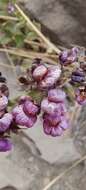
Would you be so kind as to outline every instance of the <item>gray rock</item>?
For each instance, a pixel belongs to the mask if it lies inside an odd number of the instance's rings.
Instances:
[[[52,41],[63,46],[74,44],[82,45],[86,46],[86,21],[85,23],[86,17],[86,1],[82,2],[81,0],[72,0],[71,2],[68,0],[43,0],[45,1],[40,0],[36,0],[32,1],[33,0],[27,0],[25,1],[19,0],[25,4],[25,8],[27,11],[27,13],[33,15],[43,26],[43,30],[46,35],[51,38]]]

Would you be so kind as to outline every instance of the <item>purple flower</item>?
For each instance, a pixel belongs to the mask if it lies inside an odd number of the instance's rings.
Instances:
[[[10,14],[14,13],[15,9],[14,5],[12,3],[8,3],[8,13]]]
[[[13,146],[11,141],[8,139],[1,138],[0,141],[0,152],[4,152],[9,151],[11,150]]]
[[[2,95],[1,94],[0,101],[0,111],[4,110],[5,109],[6,109],[8,102],[8,98],[6,96]]]
[[[48,117],[50,116],[44,116],[43,128],[45,133],[48,135],[50,135],[54,137],[59,136],[61,136],[63,134],[64,130],[68,129],[69,127],[69,123],[65,116],[59,118],[60,120],[57,121],[60,121],[56,123],[56,117],[55,119],[53,118]],[[58,119],[58,116],[57,118]]]
[[[85,79],[85,72],[84,74],[83,70],[77,70],[73,72],[71,78],[72,82],[78,82],[79,83],[84,81]]]
[[[64,91],[63,91],[60,89],[51,89],[48,93],[48,98],[43,99],[41,103],[41,108],[43,112],[43,128],[45,133],[54,137],[62,135],[64,130],[66,130],[69,126],[69,120],[66,107],[65,102],[66,95],[65,95]]]
[[[58,80],[61,74],[61,70],[59,66],[52,66],[48,68],[47,78],[48,77],[52,77],[56,79],[57,80]]]
[[[76,89],[75,93],[75,97],[78,104],[82,105],[86,105],[86,89],[78,89],[80,88]]]
[[[18,105],[12,110],[12,114],[14,118],[19,114],[21,113],[23,109],[22,105]]]
[[[61,63],[65,63],[67,61],[68,55],[68,51],[66,50],[64,51],[60,54],[59,59]]]
[[[72,49],[68,51],[66,50],[61,53],[59,57],[60,63],[65,66],[70,64],[76,61],[77,59],[78,49],[79,48],[76,47],[72,48]]]
[[[55,78],[51,77],[47,77],[39,83],[39,88],[42,89],[50,88],[54,86],[56,82]]]
[[[17,115],[15,119],[16,124],[30,128],[30,127],[34,127],[32,126],[36,123],[37,117],[35,116],[29,116],[29,117],[26,115],[25,114],[23,111]]]
[[[14,117],[15,122],[17,125],[24,126],[29,128],[32,127],[35,123],[37,119],[37,117],[35,116],[30,116],[32,115],[27,116],[24,112],[23,110],[23,106],[19,105],[20,106],[16,106],[12,112],[12,113]]]
[[[32,75],[35,80],[38,81],[42,80],[43,78],[47,73],[47,67],[43,65],[40,65],[36,67],[33,72]]]
[[[64,103],[57,103],[51,102],[46,98],[44,99],[43,99],[41,103],[41,107],[42,111],[48,114],[52,114],[57,113],[58,115],[62,115],[66,113],[67,112],[66,107]]]
[[[4,115],[0,120],[0,132],[4,132],[9,128],[11,124],[13,119],[12,114],[8,113],[4,114]]]
[[[72,54],[78,54],[79,50],[77,47],[73,47],[71,50]]]
[[[49,102],[47,98],[46,98],[42,100],[41,104],[41,108],[43,112],[50,114],[54,113],[57,109],[57,104],[52,102]]]
[[[23,109],[26,115],[28,116],[32,115],[33,116],[37,114],[38,114],[39,110],[39,107],[32,102],[28,100],[26,100],[23,106]]]
[[[45,77],[39,84],[39,86],[41,89],[50,88],[54,86],[60,77],[61,73],[61,70],[59,66],[52,66],[48,68],[48,71]]]
[[[53,137],[60,136],[63,134],[63,131],[61,127],[60,128],[58,124],[57,126],[49,125],[51,124],[47,121],[49,120],[44,120],[43,125],[43,127],[45,134],[53,136]]]
[[[50,114],[46,114],[46,112],[43,116],[44,121],[45,120],[49,120],[47,121],[51,124],[50,125],[56,126],[61,120],[61,116],[56,113]]]
[[[65,92],[60,89],[52,89],[48,91],[48,100],[54,102],[63,102],[65,100],[66,96]]]

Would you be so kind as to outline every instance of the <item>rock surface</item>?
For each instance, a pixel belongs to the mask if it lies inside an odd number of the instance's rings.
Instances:
[[[43,30],[47,36],[51,38],[53,42],[54,42],[63,46],[74,44],[85,46],[86,46],[86,21],[85,23],[86,17],[86,1],[82,2],[81,0],[71,0],[73,1],[65,0],[43,0],[45,1],[39,0],[33,0],[35,1],[29,0],[24,0],[26,1],[20,0],[24,4],[28,14],[30,15],[30,14],[34,16],[35,18],[41,22],[43,26]]]

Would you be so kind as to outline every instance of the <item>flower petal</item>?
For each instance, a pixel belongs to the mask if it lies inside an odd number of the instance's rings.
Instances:
[[[65,100],[66,96],[65,92],[63,90],[59,89],[52,89],[48,91],[48,97],[49,101],[56,102],[63,102]]]
[[[13,119],[12,114],[8,113],[6,113],[0,120],[0,132],[3,132],[7,130],[10,126]]]
[[[63,134],[63,131],[61,127],[59,127],[59,125],[56,127],[52,127],[51,134],[53,137],[60,136]]]
[[[0,139],[0,152],[4,152],[9,151],[11,150],[13,146],[11,141],[8,139]]]

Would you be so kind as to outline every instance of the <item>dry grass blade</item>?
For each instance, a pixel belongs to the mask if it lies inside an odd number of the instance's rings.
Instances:
[[[15,67],[13,62],[8,52],[6,50],[5,52],[6,56],[9,62],[11,67],[13,70],[15,77],[17,78]],[[3,46],[4,50],[6,49],[5,45]]]
[[[25,20],[27,23],[29,28],[30,26],[37,34],[47,45],[47,46],[53,50],[58,54],[61,52],[58,48],[45,37],[37,28],[32,22],[29,17],[28,18],[25,14],[17,4],[15,4],[15,6],[18,11]]]
[[[51,60],[54,58],[57,58],[58,61],[58,56],[46,54],[47,53],[39,53],[27,51],[21,50],[22,49],[12,48],[7,49],[5,48],[0,48],[0,52],[6,52],[13,55],[27,58],[34,60],[33,59],[38,57],[44,60],[45,61],[50,62],[52,64],[57,64],[57,61]],[[52,59],[50,59],[51,57]]]
[[[0,15],[0,19],[4,20],[8,20],[6,21],[10,20],[14,21],[18,21],[19,19],[15,17],[9,16]]]
[[[67,169],[58,176],[56,177],[44,188],[41,190],[48,190],[49,189],[57,182],[64,176],[68,173],[74,168],[79,165],[82,161],[86,160],[86,155],[84,156],[73,164],[72,166]]]
[[[45,44],[43,43],[32,41],[25,39],[24,42],[28,44],[33,45],[39,46],[45,48],[47,48]]]

